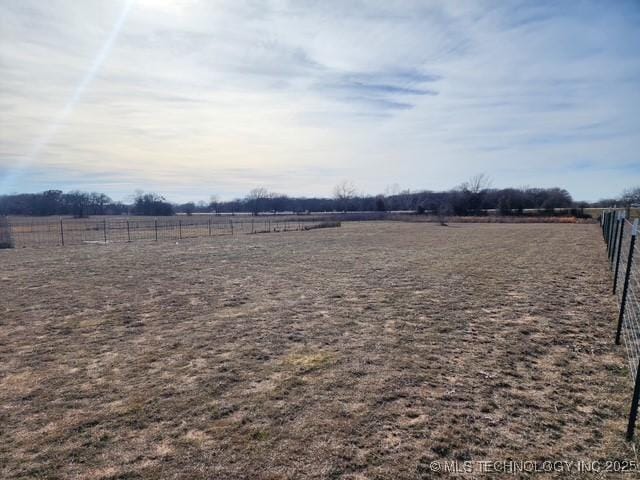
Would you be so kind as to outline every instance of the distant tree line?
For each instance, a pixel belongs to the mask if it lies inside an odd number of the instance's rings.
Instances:
[[[559,188],[543,189],[487,189],[475,190],[463,188],[445,192],[422,191],[416,192],[405,191],[387,195],[362,195],[341,187],[332,198],[310,198],[290,197],[281,194],[271,193],[264,189],[256,189],[244,198],[224,202],[214,201],[207,205],[184,204],[176,206],[176,212],[209,212],[222,213],[249,212],[253,214],[264,212],[293,212],[297,213],[310,212],[377,211],[411,211],[419,213],[434,213],[445,210],[457,215],[466,215],[483,214],[486,210],[498,209],[503,213],[521,213],[525,209],[538,209],[569,208],[575,205],[568,191]]]
[[[133,205],[130,208],[130,213],[138,215],[159,216],[166,216],[174,214],[174,207],[171,203],[167,202],[165,198],[155,193],[140,193],[135,196]]]
[[[60,215],[72,215],[78,217],[82,217],[90,215],[115,214],[126,212],[127,207],[121,203],[112,201],[107,195],[95,192],[90,193],[78,191],[72,191],[65,193],[59,190],[50,190],[38,193],[6,195],[0,196],[0,214],[11,215],[30,215],[37,216]]]
[[[29,194],[0,195],[0,215],[72,215],[76,217],[85,217],[91,215],[112,215],[125,214],[161,216],[177,213],[216,213],[220,214],[249,213],[254,214],[292,212],[297,213],[316,212],[371,211],[408,211],[446,215],[483,215],[489,209],[505,215],[519,215],[530,209],[537,209],[552,213],[554,209],[578,209],[590,206],[599,207],[640,205],[640,187],[627,190],[617,199],[608,199],[593,203],[575,202],[567,191],[561,188],[492,188],[488,179],[483,175],[478,175],[450,191],[413,191],[397,189],[391,193],[375,195],[359,194],[350,182],[343,182],[337,185],[332,198],[294,197],[271,192],[264,188],[253,189],[245,197],[223,202],[213,195],[209,202],[173,204],[160,195],[152,193],[137,192],[132,203],[113,202],[106,194],[75,191],[64,193],[58,190]]]
[[[594,206],[603,207],[624,207],[629,206],[640,207],[640,186],[632,188],[626,189],[618,198],[604,199],[600,200],[594,204]]]
[[[115,215],[128,214],[151,215],[172,215],[174,211],[174,206],[159,195],[152,193],[137,193],[132,204],[128,205],[121,202],[115,202],[106,194],[95,192],[72,191],[65,193],[59,190],[50,190],[39,193],[6,195],[0,195],[0,215],[48,216],[53,215],[71,215],[78,218],[87,217],[91,215]]]

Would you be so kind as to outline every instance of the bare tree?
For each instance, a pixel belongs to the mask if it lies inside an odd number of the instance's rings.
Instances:
[[[387,185],[385,189],[385,196],[392,196],[397,195],[400,193],[401,189],[399,184],[397,183],[392,183],[394,184]]]
[[[152,192],[144,193],[138,190],[134,199],[133,212],[138,215],[152,216],[168,216],[174,214],[174,209],[172,204],[167,201],[163,196]]]
[[[88,195],[88,206],[91,211],[91,213],[101,215],[105,214],[105,206],[113,201],[111,198],[105,194],[97,192],[93,192]]]
[[[347,180],[343,180],[338,184],[334,188],[334,197],[337,202],[338,208],[344,212],[346,212],[350,202],[356,195],[356,189],[352,181]]]
[[[214,212],[219,215],[219,210],[220,206],[219,197],[215,194],[210,196],[209,209],[209,210]]]
[[[626,206],[635,206],[640,205],[640,186],[632,188],[626,189],[621,196],[621,202]]]
[[[410,189],[405,189],[396,194],[396,197],[399,201],[400,206],[400,210],[412,210],[412,202],[414,195]]]
[[[474,194],[478,194],[484,190],[489,189],[492,185],[492,181],[490,177],[484,173],[480,173],[475,175],[465,182],[460,185],[460,190],[466,190]]]
[[[65,197],[70,209],[73,214],[74,218],[83,218],[88,216],[88,208],[90,204],[90,195],[84,192],[78,191],[72,191],[67,193]]]
[[[195,210],[196,210],[196,206],[194,202],[189,202],[183,205],[183,207],[185,212],[188,216],[192,216]]]
[[[267,189],[262,187],[252,189],[246,197],[247,203],[253,215],[257,215],[260,211],[264,210],[264,202],[268,199],[270,195]]]

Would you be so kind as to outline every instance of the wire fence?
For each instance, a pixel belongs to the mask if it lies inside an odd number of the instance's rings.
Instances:
[[[640,248],[637,242],[638,230],[638,219],[630,222],[623,211],[611,210],[603,213],[600,219],[603,236],[605,240],[609,262],[613,273],[613,293],[618,298],[619,310],[615,341],[617,345],[623,344],[626,352],[630,374],[634,387],[627,430],[627,439],[631,440],[634,434],[640,397],[640,320]]]
[[[0,232],[8,246],[20,248],[25,247],[64,246],[85,244],[146,241],[173,241],[198,237],[231,236],[241,234],[250,234],[308,230],[319,228],[340,226],[340,222],[323,221],[316,219],[277,219],[244,218],[239,220],[230,218],[207,216],[194,216],[181,218],[171,217],[145,218],[135,217],[127,218],[63,219],[0,219]]]

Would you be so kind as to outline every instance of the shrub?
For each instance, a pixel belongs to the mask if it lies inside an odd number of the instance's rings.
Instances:
[[[341,226],[341,222],[337,221],[325,221],[314,225],[308,225],[304,227],[306,231],[307,230],[315,229],[320,228],[330,228],[339,227]]]

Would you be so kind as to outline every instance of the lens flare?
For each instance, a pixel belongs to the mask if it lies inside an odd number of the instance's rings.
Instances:
[[[81,79],[74,91],[62,110],[58,113],[40,136],[33,143],[27,155],[19,159],[13,169],[9,168],[8,172],[0,182],[0,191],[8,191],[11,186],[15,184],[22,174],[34,161],[55,135],[73,111],[97,73],[106,59],[122,28],[135,0],[126,0],[122,10],[104,43],[93,60],[87,71]]]

